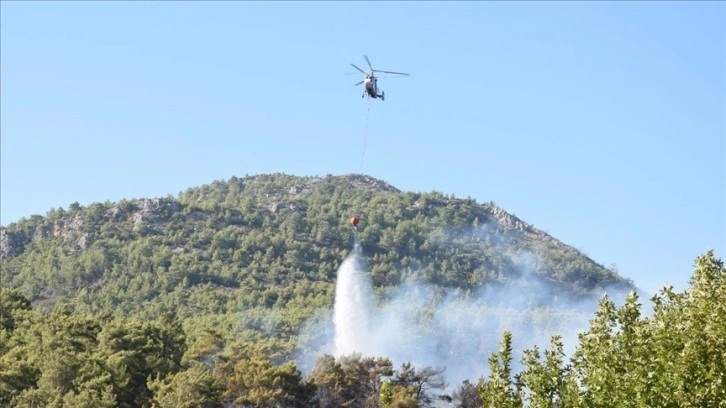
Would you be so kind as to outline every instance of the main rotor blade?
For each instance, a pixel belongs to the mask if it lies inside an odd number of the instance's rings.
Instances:
[[[374,70],[374,72],[380,72],[384,73],[393,74],[409,76],[409,74],[407,73],[396,72],[380,70]]]
[[[371,71],[375,71],[372,67],[372,66],[367,56],[365,54],[364,57],[371,70]]]
[[[361,81],[357,83],[353,86],[357,86],[363,83],[365,81]]]
[[[351,63],[350,65],[357,69],[359,71],[364,74],[368,74],[360,68],[355,65]]]

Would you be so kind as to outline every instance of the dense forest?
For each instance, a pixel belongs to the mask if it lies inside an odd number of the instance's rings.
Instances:
[[[445,368],[394,362],[387,356],[319,356],[310,372],[302,372],[293,361],[302,324],[318,311],[332,308],[337,268],[352,249],[353,232],[348,220],[353,213],[361,216],[358,235],[375,292],[382,302],[401,284],[412,277],[442,291],[472,293],[482,287],[498,287],[531,272],[559,299],[574,299],[600,293],[604,288],[634,289],[633,283],[489,202],[483,204],[438,193],[405,193],[368,176],[300,177],[278,174],[217,181],[170,197],[71,206],[27,218],[0,228],[0,406],[134,407],[269,407],[564,406],[719,406],[725,401],[726,325],[724,266],[710,251],[698,258],[690,289],[678,294],[667,288],[652,298],[653,313],[644,316],[635,290],[619,308],[608,296],[603,297],[587,332],[580,334],[575,352],[566,358],[561,338],[555,336],[545,351],[532,346],[521,355],[521,371],[515,374],[511,332],[504,332],[498,352],[470,357],[481,362],[481,375],[459,384],[446,384]]]
[[[381,181],[363,176],[305,178],[276,174],[219,181],[180,193],[178,197],[95,203],[83,208],[75,202],[66,209],[52,209],[44,216],[35,215],[0,229],[3,286],[20,288],[32,301],[43,304],[75,299],[95,312],[110,307],[127,313],[144,312],[154,317],[167,312],[197,315],[201,312],[222,313],[228,310],[266,305],[284,307],[302,294],[312,297],[300,303],[316,306],[330,302],[336,269],[352,247],[352,229],[347,220],[355,213],[361,216],[360,242],[371,267],[370,273],[375,287],[382,292],[398,285],[407,276],[414,273],[422,280],[444,288],[470,288],[509,280],[522,272],[513,260],[515,253],[531,253],[538,262],[531,268],[565,295],[589,294],[607,286],[633,287],[631,283],[575,250],[490,203],[480,204],[471,199],[458,199],[438,193],[403,193]],[[177,302],[179,294],[193,302]]]

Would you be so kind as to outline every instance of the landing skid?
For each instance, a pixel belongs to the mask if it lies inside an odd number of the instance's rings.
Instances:
[[[361,94],[361,98],[366,98],[364,97],[368,96],[375,99],[378,98],[382,100],[383,101],[385,101],[385,92],[380,93],[382,94],[376,95],[370,95],[366,93]]]

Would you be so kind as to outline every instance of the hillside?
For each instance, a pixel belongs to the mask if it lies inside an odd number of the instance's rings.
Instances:
[[[217,313],[231,306],[240,307],[240,294],[261,291],[270,295],[265,302],[276,302],[280,295],[290,296],[290,289],[304,287],[307,292],[330,296],[337,266],[352,247],[352,229],[347,221],[354,212],[361,215],[359,229],[363,252],[369,260],[374,287],[381,291],[397,285],[409,275],[441,287],[469,288],[516,278],[528,267],[563,294],[586,294],[610,285],[629,287],[630,283],[575,250],[491,203],[480,204],[470,199],[457,199],[438,192],[420,193],[402,192],[382,181],[360,175],[305,177],[273,174],[218,181],[184,191],[177,197],[130,200],[92,204],[84,208],[74,202],[68,209],[53,209],[44,216],[34,216],[0,228],[0,249],[2,256],[2,286],[20,288],[35,302],[46,303],[67,298],[82,298],[84,303],[100,305],[111,303],[128,313],[161,301],[160,296],[177,292],[213,292]],[[521,254],[528,254],[530,265],[521,265]]]
[[[638,294],[632,291],[620,309],[608,297],[602,298],[593,316],[595,294],[632,289],[632,284],[573,249],[491,203],[450,197],[438,192],[418,193],[402,192],[384,182],[360,175],[304,177],[275,174],[218,181],[165,198],[126,200],[50,210],[45,216],[34,216],[0,229],[0,406],[135,407],[321,407],[518,406],[549,406],[554,397],[573,407],[639,400],[645,406],[662,406],[674,398],[672,383],[683,406],[709,406],[724,399],[722,389],[709,384],[721,382],[723,346],[723,296],[723,263],[708,253],[698,258],[692,293],[676,294],[667,288],[653,299],[654,318],[641,317]],[[356,338],[368,351],[331,356],[333,306],[338,276],[342,282],[360,253],[366,266],[354,272],[370,282],[378,305],[367,305],[355,315],[370,319],[372,330]],[[359,236],[360,252],[353,252],[354,232],[348,222],[352,213],[360,214]],[[715,378],[699,387],[690,386],[689,378]],[[573,341],[578,342],[569,363],[565,357]],[[686,328],[673,334],[674,323]],[[639,378],[631,382],[622,373]]]

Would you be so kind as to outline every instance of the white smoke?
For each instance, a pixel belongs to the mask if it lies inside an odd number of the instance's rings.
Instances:
[[[360,352],[363,356],[390,357],[396,368],[405,362],[410,362],[416,367],[446,367],[445,376],[450,388],[456,388],[466,379],[474,382],[489,373],[488,358],[492,352],[498,352],[504,330],[513,332],[514,368],[517,372],[521,368],[520,359],[524,350],[536,345],[542,350],[546,349],[553,334],[562,336],[566,353],[571,354],[576,346],[578,331],[587,330],[600,296],[576,301],[557,298],[549,289],[549,285],[533,271],[536,259],[530,254],[510,255],[512,263],[519,268],[519,278],[500,285],[488,285],[472,291],[456,290],[446,292],[439,288],[419,282],[413,277],[377,302],[372,290],[364,258],[356,239],[355,251],[343,262],[338,270],[334,310],[321,312],[306,323],[298,339],[299,351],[296,363],[303,373],[308,373],[317,357],[325,353],[337,356]],[[615,294],[616,299],[625,295]]]

